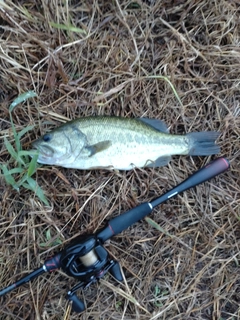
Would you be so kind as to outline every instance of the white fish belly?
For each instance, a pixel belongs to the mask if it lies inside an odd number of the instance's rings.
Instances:
[[[181,145],[177,144],[141,145],[134,143],[130,143],[126,144],[117,142],[119,143],[114,143],[107,149],[97,153],[87,158],[83,159],[75,159],[73,166],[75,168],[81,169],[102,168],[107,168],[109,169],[113,168],[121,170],[128,170],[134,167],[144,167],[158,159],[160,157],[169,156],[177,154],[187,154],[188,150],[187,146],[182,143]]]

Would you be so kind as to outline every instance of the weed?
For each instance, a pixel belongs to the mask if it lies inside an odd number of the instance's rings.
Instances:
[[[37,196],[44,204],[49,205],[43,191],[37,183],[32,177],[36,172],[36,171],[39,166],[37,163],[38,155],[37,151],[31,151],[22,150],[21,140],[22,136],[34,128],[34,126],[28,126],[23,129],[19,132],[17,132],[13,122],[12,116],[12,112],[15,107],[20,103],[31,97],[37,96],[32,90],[17,97],[11,104],[9,109],[11,125],[13,133],[14,139],[14,144],[13,146],[5,136],[4,139],[4,143],[8,152],[11,156],[11,157],[7,164],[0,164],[0,168],[3,176],[7,184],[11,185],[15,190],[20,191],[20,187],[34,191]],[[10,168],[12,163],[13,161],[15,166],[14,168]]]
[[[48,229],[47,230],[45,235],[46,237],[46,242],[44,243],[40,243],[41,248],[42,247],[51,246],[56,246],[62,244],[62,239],[61,241],[60,237],[54,238],[51,236],[51,232],[50,228]]]
[[[157,285],[155,285],[154,290],[154,299],[155,297],[154,305],[157,307],[162,307],[163,305],[163,303],[159,301],[160,299],[161,298],[169,294],[168,290],[161,290],[159,286]]]

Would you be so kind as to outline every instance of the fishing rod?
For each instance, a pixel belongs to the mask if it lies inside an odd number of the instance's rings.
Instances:
[[[79,313],[85,310],[84,302],[80,300],[76,294],[77,290],[86,288],[103,277],[109,271],[116,280],[123,281],[123,277],[119,263],[109,257],[108,253],[103,246],[104,242],[114,236],[120,233],[133,224],[150,214],[155,207],[180,193],[185,191],[218,175],[226,171],[230,165],[227,159],[222,157],[215,160],[194,173],[180,184],[175,187],[161,196],[149,202],[145,202],[130,210],[112,219],[108,222],[107,226],[94,234],[78,237],[72,241],[62,250],[46,261],[42,266],[31,273],[5,288],[0,291],[0,296],[4,295],[27,282],[37,277],[45,272],[49,272],[60,268],[68,275],[81,281],[67,292],[66,299],[72,302],[72,310]]]

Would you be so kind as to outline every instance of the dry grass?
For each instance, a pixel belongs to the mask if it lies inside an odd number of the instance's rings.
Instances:
[[[90,307],[82,314],[81,319],[189,319],[240,320],[240,284],[239,275],[240,253],[240,180],[239,176],[240,150],[240,52],[239,5],[237,0],[161,1],[148,0],[124,1],[53,1],[36,0],[20,1],[0,0],[0,162],[4,164],[9,158],[3,143],[3,135],[12,137],[8,107],[16,96],[29,90],[36,90],[38,98],[31,99],[14,110],[13,119],[18,131],[32,123],[36,128],[21,139],[26,150],[37,136],[69,119],[89,115],[112,114],[127,117],[151,117],[165,120],[172,133],[208,130],[218,130],[222,133],[219,141],[223,155],[231,161],[230,171],[171,200],[155,209],[151,217],[166,233],[160,232],[144,221],[133,226],[107,243],[106,248],[122,265],[125,275],[125,282],[119,285],[109,276],[80,295]],[[105,171],[82,171],[42,166],[37,173],[37,181],[46,192],[52,207],[47,208],[40,204],[32,192],[14,191],[0,178],[0,231],[1,239],[0,272],[1,288],[41,265],[47,257],[61,248],[55,244],[59,238],[64,246],[75,235],[93,232],[103,225],[105,219],[121,213],[145,201],[149,201],[179,183],[197,169],[209,161],[211,157],[175,157],[170,165],[163,168],[114,173]],[[77,282],[60,272],[44,275],[1,298],[1,319],[80,319],[77,314],[69,315],[65,298],[66,290]],[[180,105],[167,81],[147,78],[156,75],[167,76],[174,86],[181,100]],[[53,23],[69,26],[67,30],[53,27]],[[52,241],[47,239],[47,230],[51,231]]]

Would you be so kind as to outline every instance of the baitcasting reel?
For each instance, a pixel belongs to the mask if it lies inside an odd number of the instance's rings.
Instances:
[[[82,312],[85,308],[83,301],[79,300],[75,293],[78,289],[87,287],[101,278],[109,271],[115,279],[119,281],[123,281],[123,277],[121,271],[119,263],[116,261],[109,259],[108,253],[99,240],[97,235],[93,235],[95,236],[90,236],[78,238],[63,250],[60,262],[62,270],[68,275],[82,281],[78,284],[67,293],[67,299],[72,302],[72,307],[75,312]]]
[[[85,307],[84,303],[77,297],[76,292],[78,289],[87,287],[101,278],[109,271],[115,279],[122,282],[123,278],[119,263],[109,258],[108,253],[103,246],[104,242],[119,233],[123,231],[133,224],[152,212],[153,208],[184,191],[208,180],[225,171],[229,168],[229,163],[227,159],[223,158],[218,158],[195,173],[180,184],[161,196],[150,202],[146,202],[116,217],[109,221],[107,226],[95,234],[76,238],[61,251],[49,259],[45,261],[44,265],[39,268],[15,283],[5,288],[0,291],[0,296],[2,296],[23,284],[35,278],[45,272],[49,272],[60,268],[68,275],[81,281],[67,293],[66,299],[72,302],[72,307],[73,311],[78,312],[84,311]]]

